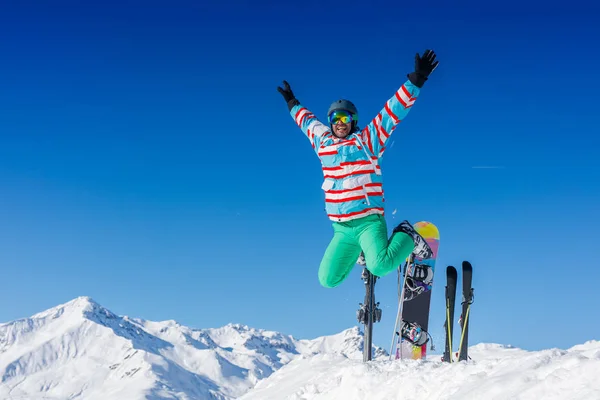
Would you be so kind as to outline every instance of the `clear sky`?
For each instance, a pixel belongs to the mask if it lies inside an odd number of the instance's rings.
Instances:
[[[440,258],[433,292],[430,328],[439,350],[443,348],[445,266],[473,262],[476,299],[472,312],[471,343],[497,342],[531,349],[565,347],[600,337],[598,227],[600,223],[599,100],[598,9],[577,7],[543,9],[523,2],[482,9],[463,3],[454,6],[374,0],[370,2],[310,2],[232,1],[74,2],[7,2],[0,15],[0,322],[21,318],[85,294],[117,313],[154,320],[172,319],[200,329],[236,322],[306,338],[336,333],[357,324],[355,313],[364,295],[359,267],[336,289],[322,289],[317,280],[318,264],[333,232],[324,212],[321,169],[309,143],[294,123],[276,87],[286,78],[300,101],[323,119],[329,103],[339,98],[349,98],[358,106],[363,127],[405,80],[417,52],[434,48],[440,62],[410,113],[394,133],[383,162],[389,230],[402,219],[435,221],[441,231]],[[388,348],[396,309],[396,272],[378,281],[376,295],[383,309],[383,321],[375,327],[375,343]]]

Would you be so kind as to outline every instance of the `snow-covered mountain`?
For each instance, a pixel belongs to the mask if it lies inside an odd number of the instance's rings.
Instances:
[[[85,296],[28,318],[0,325],[0,400],[150,400],[167,399],[190,400],[323,400],[342,399],[397,400],[424,399],[439,400],[488,399],[534,400],[545,399],[600,400],[600,341],[590,341],[566,350],[554,349],[532,352],[499,344],[478,344],[469,348],[472,361],[451,364],[441,363],[439,355],[432,355],[426,360],[389,361],[384,351],[377,348],[375,360],[362,363],[362,333],[354,327],[335,335],[309,340],[298,340],[280,333],[231,324],[218,329],[192,329],[171,321],[155,322],[118,316]]]
[[[325,353],[354,358],[362,358],[362,335],[358,328],[349,329],[337,335],[310,340],[298,340],[280,333],[231,324],[217,329],[192,329],[171,321],[155,322],[118,316],[87,297],[81,297],[28,318],[0,325],[0,399],[22,400],[47,399],[78,399],[93,400],[128,399],[207,399],[226,400],[238,398],[257,383],[296,358]],[[377,349],[378,355],[384,352]]]

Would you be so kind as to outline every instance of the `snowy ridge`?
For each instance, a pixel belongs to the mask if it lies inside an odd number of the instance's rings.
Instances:
[[[535,400],[546,399],[600,400],[600,342],[592,340],[566,350],[554,349],[533,352],[501,344],[478,344],[469,348],[471,361],[451,364],[441,363],[439,355],[430,355],[427,360],[389,361],[384,350],[375,348],[376,356],[372,362],[362,363],[363,336],[356,326],[334,335],[308,340],[298,340],[281,333],[234,324],[212,329],[192,329],[172,321],[156,322],[116,315],[86,296],[29,317],[0,325],[0,400],[142,400],[174,399],[183,400],[286,400],[367,399],[371,400],[450,399]]]
[[[255,384],[294,359],[326,351],[343,357],[361,354],[362,336],[358,328],[350,329],[332,337],[309,340],[298,340],[280,333],[252,328],[238,324],[230,324],[220,328],[198,330],[183,326],[174,321],[156,322],[116,315],[88,297],[81,297],[27,318],[0,325],[0,399],[104,399],[205,399],[228,400],[237,398],[252,388]]]
[[[313,355],[326,353],[331,354],[336,353],[352,359],[358,359],[362,360],[363,354],[363,346],[364,342],[362,333],[357,326],[346,330],[336,335],[326,336],[311,340],[300,340],[297,344],[297,348],[299,348],[303,354]],[[387,352],[383,349],[377,346],[373,346],[374,351],[373,356],[375,359],[380,357],[387,356]]]

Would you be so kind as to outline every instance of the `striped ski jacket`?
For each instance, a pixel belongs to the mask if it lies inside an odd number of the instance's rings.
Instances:
[[[316,153],[321,161],[324,178],[322,188],[325,194],[326,212],[330,220],[337,222],[344,222],[374,214],[384,215],[384,197],[383,182],[380,161],[386,148],[387,141],[399,122],[405,118],[419,94],[420,89],[407,80],[389,100],[375,118],[361,130],[352,133],[343,139],[337,138],[331,131],[330,127],[320,122],[314,114],[300,104],[293,107],[290,112],[296,123],[306,135]]]

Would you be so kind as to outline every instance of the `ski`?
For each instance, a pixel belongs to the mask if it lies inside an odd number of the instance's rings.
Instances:
[[[461,336],[458,353],[459,361],[468,360],[468,335],[470,316],[470,307],[474,299],[474,290],[472,287],[472,265],[467,261],[462,261],[462,282],[463,280],[462,288],[463,292],[462,303],[462,311],[459,323],[461,327]]]
[[[453,266],[448,266],[446,271],[447,283],[445,290],[446,306],[446,318],[444,326],[445,334],[446,334],[445,349],[443,356],[442,361],[447,362],[453,362],[452,351],[453,325],[455,305],[456,288],[457,280],[457,269]]]
[[[361,277],[365,285],[366,291],[364,303],[360,303],[360,307],[357,313],[358,322],[364,324],[363,362],[366,362],[372,360],[372,343],[373,323],[381,321],[382,311],[379,307],[379,303],[375,303],[374,287],[377,277],[372,274],[367,268],[364,268]]]

